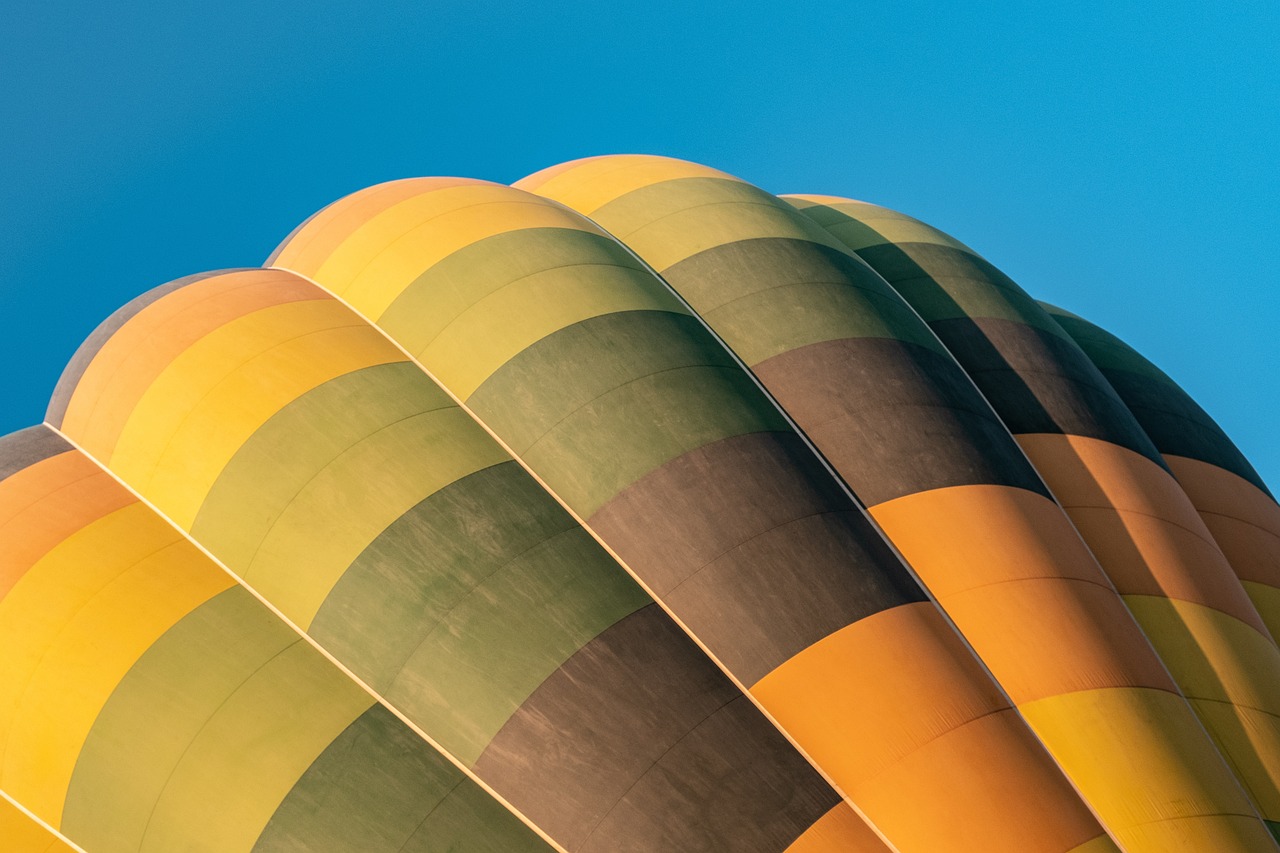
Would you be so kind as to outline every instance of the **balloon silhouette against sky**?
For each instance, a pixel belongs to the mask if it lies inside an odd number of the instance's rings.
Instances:
[[[1071,314],[1042,306],[966,245],[903,214],[838,197],[777,197],[709,166],[642,155],[592,158],[551,167],[512,184],[428,177],[379,184],[332,203],[301,224],[260,267],[200,273],[157,288],[122,306],[82,344],[53,392],[45,422],[0,439],[0,816],[29,849],[146,850],[788,851],[1274,851],[1280,826],[1280,506],[1229,439],[1176,385],[1132,350]]]

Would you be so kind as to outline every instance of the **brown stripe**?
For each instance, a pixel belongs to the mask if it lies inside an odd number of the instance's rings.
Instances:
[[[792,433],[753,433],[712,443],[669,462],[626,489],[591,518],[590,525],[741,681],[751,684],[802,649],[854,621],[886,608],[925,599],[921,590],[800,438]]]
[[[624,618],[581,649],[539,687],[504,726],[475,764],[476,773],[569,850],[595,853],[692,851],[696,850],[781,851],[838,802],[836,794],[777,731],[655,604]]]
[[[57,434],[44,425],[36,425],[0,437],[0,482],[40,461],[72,449],[70,444]]]
[[[992,318],[957,318],[935,321],[930,324],[1015,435],[1042,433],[1076,435],[1104,440],[1138,453],[1165,467],[1159,453],[1107,381],[1074,343],[1019,322]]]
[[[234,272],[248,271],[255,268],[231,268],[196,274],[180,278],[155,288],[135,298],[110,315],[78,348],[56,384],[46,415],[45,420],[56,427],[61,427],[69,402],[85,371],[98,352],[115,333],[131,319],[147,307],[168,294],[194,283],[212,277]]]
[[[1008,485],[1048,496],[1042,482],[1000,421],[952,358],[916,345],[882,337],[829,341],[800,348],[764,361],[753,370],[776,399],[789,412],[866,505],[873,506],[909,494],[958,485]]]

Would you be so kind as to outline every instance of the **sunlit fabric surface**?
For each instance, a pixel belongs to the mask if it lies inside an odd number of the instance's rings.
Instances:
[[[1042,307],[965,244],[899,213],[833,196],[777,196],[706,166],[658,157],[617,155],[560,164],[508,186],[463,178],[415,178],[374,186],[334,202],[300,225],[260,267],[199,273],[145,292],[108,318],[76,353],[52,395],[46,422],[0,439],[0,838],[17,851],[336,851],[865,853],[1279,851],[1280,786],[1280,507],[1232,443],[1169,378],[1108,334],[1061,310]]]

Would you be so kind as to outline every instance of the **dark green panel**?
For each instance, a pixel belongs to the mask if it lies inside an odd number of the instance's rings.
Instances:
[[[534,480],[513,461],[488,468],[453,483],[420,503],[377,538],[336,585],[310,627],[310,634],[465,763],[471,762],[529,693],[571,654],[618,619],[651,601],[646,594]]]
[[[692,317],[664,312],[633,311],[593,318],[561,330],[527,349],[488,379],[467,402],[474,412],[510,444],[577,513],[589,514],[634,480],[687,451],[726,437],[752,432],[790,429],[783,418],[761,393],[751,378]]]
[[[930,243],[887,243],[858,250],[857,254],[893,286],[924,320],[930,323],[939,320],[969,317],[978,318],[989,317],[1026,323],[1050,334],[1066,337],[1060,328],[1041,311],[1018,285],[984,259],[953,247]]]
[[[308,632],[379,691],[388,687],[415,648],[468,596],[489,577],[518,556],[577,525],[514,461],[482,469],[449,485],[424,500],[391,525],[366,548],[337,583],[318,612]]]
[[[219,476],[191,526],[193,535],[225,563],[243,572],[250,563],[256,549],[289,504],[321,469],[359,442],[383,428],[418,414],[454,407],[453,401],[410,362],[397,362],[360,369],[327,381],[284,407],[246,441]]]
[[[582,230],[555,228],[532,228],[506,232],[480,240],[453,253],[426,270],[401,293],[378,319],[378,324],[409,352],[420,352],[466,308],[511,282],[553,268],[586,264],[605,264],[643,271],[643,265],[610,238]]]
[[[254,846],[255,851],[310,851],[374,853],[381,851],[471,851],[489,853],[548,852],[549,846],[379,704],[362,714],[320,755],[285,798]]]
[[[1202,407],[1161,370],[1118,338],[1075,315],[1040,303],[1081,347],[1107,379],[1161,453],[1165,455],[1187,457],[1220,467],[1250,482],[1266,493],[1271,494],[1257,472],[1223,430]]]
[[[942,320],[930,324],[1015,435],[1041,433],[1075,435],[1104,440],[1135,451],[1164,467],[1160,454],[1108,382],[1073,341],[1022,323],[991,318]]]
[[[848,213],[834,207],[797,198],[783,198],[789,203],[818,224],[830,230],[846,245],[860,247],[868,247],[889,242],[883,234],[867,221],[855,219]]]
[[[564,328],[530,346],[497,371],[467,400],[467,406],[519,454],[523,452],[573,412],[627,383],[658,373],[693,366],[737,368],[730,354],[709,336],[700,322],[692,316],[659,311],[627,311],[598,316]]]

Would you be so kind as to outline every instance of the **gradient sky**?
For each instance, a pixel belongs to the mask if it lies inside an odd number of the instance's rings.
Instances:
[[[602,153],[658,153],[704,162],[777,192],[827,192],[881,203],[924,219],[975,247],[1037,297],[1066,307],[1122,336],[1173,376],[1217,418],[1274,488],[1280,487],[1280,400],[1279,278],[1269,258],[1280,232],[1280,4],[1268,2],[778,3],[563,2],[551,4],[409,2],[31,3],[8,4],[0,42],[0,313],[4,400],[0,433],[39,421],[58,374],[82,339],[114,309],[141,292],[187,273],[260,263],[298,222],[337,197],[379,181],[418,175],[459,175],[508,182],[558,161]]]

